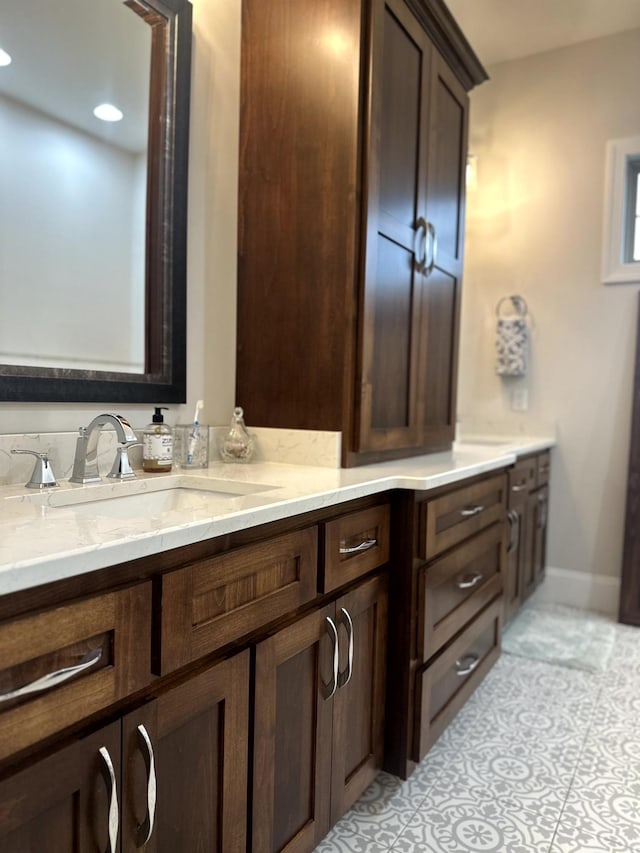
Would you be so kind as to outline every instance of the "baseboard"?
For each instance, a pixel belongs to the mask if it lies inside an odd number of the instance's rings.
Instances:
[[[540,601],[558,603],[608,615],[617,619],[620,590],[620,579],[607,576],[559,568],[547,567],[545,580],[535,593],[535,598]]]

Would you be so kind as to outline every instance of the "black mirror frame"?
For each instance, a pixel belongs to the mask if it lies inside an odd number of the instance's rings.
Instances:
[[[0,365],[0,402],[182,403],[186,401],[186,306],[187,194],[191,67],[192,7],[188,0],[126,0],[126,4],[152,24],[152,48],[148,164],[146,311],[145,336],[147,373],[141,374],[116,373],[101,371]],[[159,28],[153,26],[158,20],[167,21]]]

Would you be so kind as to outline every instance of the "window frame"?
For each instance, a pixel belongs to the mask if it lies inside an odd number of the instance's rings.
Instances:
[[[640,283],[640,261],[627,260],[628,254],[627,245],[633,242],[633,225],[636,215],[629,202],[631,189],[632,175],[630,163],[637,174],[640,169],[640,136],[611,140],[606,144],[604,215],[602,258],[602,283],[610,284]]]

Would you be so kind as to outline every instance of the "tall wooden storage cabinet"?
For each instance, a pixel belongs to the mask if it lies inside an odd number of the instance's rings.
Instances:
[[[460,298],[467,129],[467,90],[487,77],[441,0],[270,0],[243,0],[240,178],[237,398],[252,423],[267,426],[342,431],[345,466],[449,447],[454,431],[457,339]]]

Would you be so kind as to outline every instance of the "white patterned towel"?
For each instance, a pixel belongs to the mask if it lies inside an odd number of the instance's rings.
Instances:
[[[497,317],[496,336],[496,374],[507,376],[525,376],[527,372],[529,336],[527,322],[525,316],[513,315],[511,316]]]

